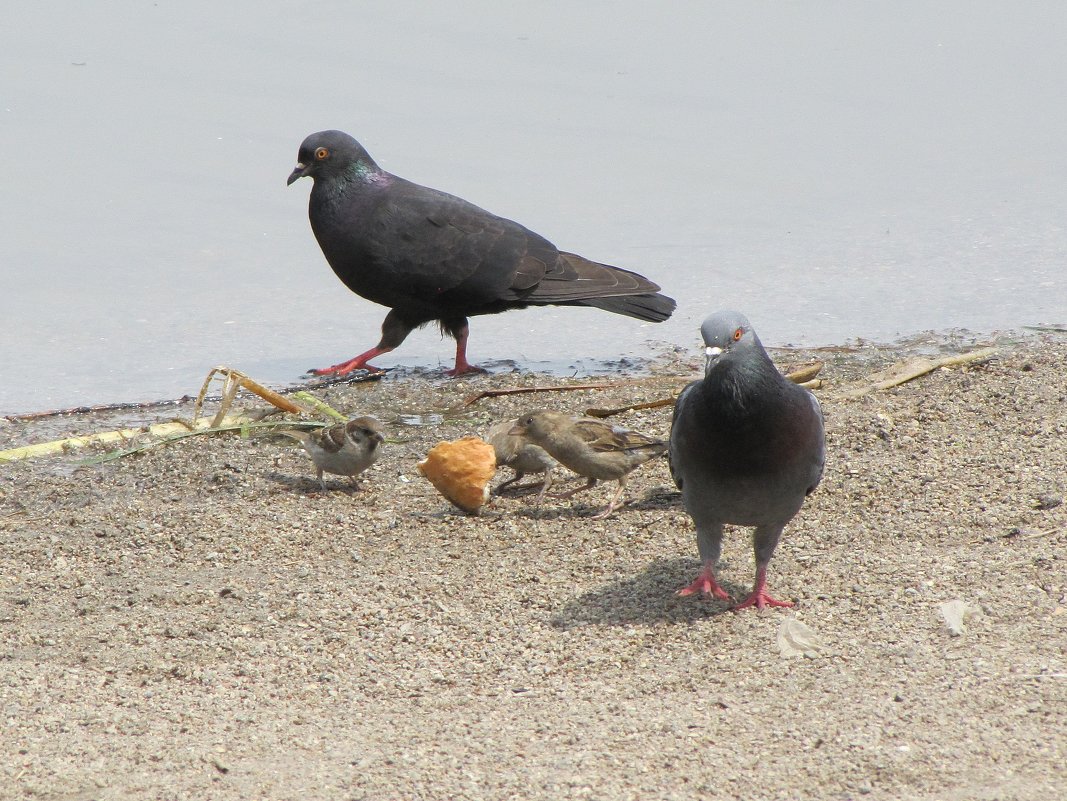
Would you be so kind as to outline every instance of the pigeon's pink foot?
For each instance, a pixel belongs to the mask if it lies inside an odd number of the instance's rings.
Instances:
[[[376,347],[347,361],[329,367],[309,370],[309,374],[317,376],[343,376],[358,370],[365,370],[372,374],[385,372],[383,370],[370,364],[368,360],[393,349]]]
[[[770,596],[765,589],[767,564],[757,565],[754,589],[747,599],[731,608],[735,612],[747,607],[755,606],[757,610],[763,610],[766,606],[775,607],[793,607],[793,603],[789,601],[780,601]]]
[[[384,370],[368,363],[357,359],[324,368],[310,369],[309,374],[316,376],[343,376],[361,369],[373,374],[385,372]]]
[[[467,361],[465,351],[468,338],[468,328],[464,325],[457,337],[457,344],[455,366],[453,369],[445,371],[445,374],[452,377],[457,377],[465,374],[476,373],[487,373],[485,369],[478,367],[472,365]]]
[[[755,606],[758,611],[768,606],[773,607],[791,607],[795,605],[790,601],[781,601],[773,598],[762,589],[755,591],[751,594],[743,601],[732,607],[732,611],[738,611],[746,607]]]
[[[698,577],[689,585],[677,591],[677,595],[681,596],[698,595],[710,595],[722,600],[730,600],[730,595],[717,584],[712,567],[710,565],[705,567]]]
[[[468,374],[484,374],[488,372],[486,369],[469,364],[465,360],[461,363],[457,363],[453,369],[444,371],[446,376],[455,377]]]

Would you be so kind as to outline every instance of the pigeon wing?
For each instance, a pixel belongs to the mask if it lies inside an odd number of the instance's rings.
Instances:
[[[396,289],[423,300],[463,300],[474,306],[498,300],[507,292],[520,264],[527,257],[529,232],[518,224],[490,213],[455,196],[398,179],[372,217],[366,235],[366,245],[378,276],[393,283]]]

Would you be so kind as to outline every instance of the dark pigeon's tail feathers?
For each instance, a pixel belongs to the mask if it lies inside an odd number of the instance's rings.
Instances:
[[[658,293],[637,295],[595,298],[586,299],[575,304],[585,306],[593,307],[642,320],[652,322],[661,322],[666,320],[670,317],[676,306],[676,301],[666,296]]]
[[[658,292],[659,286],[642,275],[610,265],[599,263],[571,253],[559,252],[555,262],[541,275],[538,283],[531,288],[518,293],[524,302],[537,305],[568,305],[593,307],[651,322],[661,322],[669,318],[676,306],[675,300]]]

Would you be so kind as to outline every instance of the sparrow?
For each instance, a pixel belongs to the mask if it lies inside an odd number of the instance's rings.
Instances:
[[[349,476],[357,490],[359,485],[356,477],[377,460],[381,451],[380,447],[384,440],[381,424],[374,417],[358,417],[347,422],[310,431],[286,430],[278,432],[299,441],[316,466],[318,480],[325,491],[326,487],[323,477],[324,472],[338,475]]]
[[[528,473],[544,473],[536,503],[540,504],[546,492],[553,485],[553,470],[558,464],[543,448],[530,442],[524,435],[511,433],[511,429],[517,424],[519,420],[509,420],[494,425],[488,433],[487,440],[495,450],[497,468],[504,466],[510,467],[515,473],[514,477],[500,484],[494,492],[500,493],[507,486],[522,479]]]
[[[599,419],[584,417],[573,417],[562,413],[549,411],[535,411],[521,416],[508,433],[525,437],[531,442],[540,446],[561,464],[589,480],[586,485],[554,497],[569,498],[578,492],[591,488],[600,480],[614,480],[618,482],[618,489],[605,509],[591,519],[607,518],[619,505],[624,493],[628,474],[645,462],[665,453],[668,447],[667,442],[605,423]]]

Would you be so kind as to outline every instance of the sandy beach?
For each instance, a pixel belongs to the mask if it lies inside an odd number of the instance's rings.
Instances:
[[[997,356],[849,400],[842,389],[907,354],[875,346],[771,353],[781,366],[821,359],[829,461],[823,483],[787,529],[770,568],[769,589],[795,608],[731,613],[726,603],[675,596],[699,569],[693,532],[663,458],[632,473],[625,507],[606,520],[589,520],[611,494],[607,486],[535,509],[530,492],[504,493],[473,518],[451,507],[416,471],[416,463],[436,442],[485,433],[491,424],[532,409],[612,408],[669,397],[700,372],[695,354],[680,353],[639,372],[589,379],[506,372],[456,381],[417,371],[313,393],[346,414],[373,414],[385,423],[390,441],[357,490],[335,476],[321,492],[304,451],[274,436],[201,435],[94,466],[80,464],[91,452],[0,465],[0,799],[570,799],[1054,799],[1067,785],[1067,340],[1049,335],[997,341]],[[0,421],[0,449],[118,426],[109,415],[82,415],[46,422]],[[749,530],[728,530],[720,579],[735,598],[748,592],[754,575]],[[669,435],[670,406],[618,414],[612,421],[657,437]],[[807,656],[781,653],[779,633],[795,619],[811,629],[818,645]],[[615,383],[611,388],[465,399],[487,389],[589,383]],[[971,610],[961,634],[950,631],[939,607],[957,599]],[[916,350],[971,348],[943,340]]]

